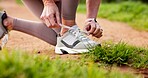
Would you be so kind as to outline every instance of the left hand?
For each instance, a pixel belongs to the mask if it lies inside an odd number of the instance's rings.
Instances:
[[[86,31],[93,36],[95,36],[97,38],[103,37],[102,36],[103,29],[100,28],[102,27],[98,24],[100,23],[98,23],[93,20],[87,20],[85,24],[84,31]]]

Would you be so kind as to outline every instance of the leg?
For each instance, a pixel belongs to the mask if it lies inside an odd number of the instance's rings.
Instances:
[[[27,20],[19,19],[14,19],[13,22],[13,30],[17,30],[18,31],[23,32],[36,37],[45,41],[50,44],[55,46],[57,41],[57,35],[53,29],[47,27],[44,23],[40,22],[31,21]]]
[[[62,22],[63,24],[68,26],[72,26],[76,24],[75,21],[76,11],[78,4],[79,0],[62,0]],[[63,28],[62,28],[61,33],[62,34],[63,34],[69,29]]]
[[[26,6],[26,8],[27,6],[29,10],[35,15],[39,18],[40,18],[40,16],[43,10],[44,6],[42,0],[22,0],[23,2]],[[59,13],[60,11],[61,12],[61,1],[56,1],[58,2],[55,2],[59,9]],[[58,29],[52,29],[57,33],[59,33],[61,29],[60,28]],[[60,14],[61,14],[61,13],[60,13]]]
[[[40,22],[38,22],[26,20],[15,18],[13,18],[9,16],[5,19],[4,20],[3,22],[4,24],[8,29],[9,30],[15,30],[26,33],[30,35],[34,36],[43,40],[50,44],[55,46],[56,44],[57,39],[57,35],[55,31],[52,29],[47,27],[44,23]]]

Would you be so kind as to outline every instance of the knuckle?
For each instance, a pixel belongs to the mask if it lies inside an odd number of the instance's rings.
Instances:
[[[44,16],[40,16],[40,19],[44,19]]]
[[[41,19],[44,17],[40,16],[40,20]]]
[[[49,17],[51,15],[46,15],[46,17]]]
[[[96,25],[91,26],[95,29],[97,28]]]
[[[44,17],[48,18],[52,16],[52,15],[53,14],[49,14]]]
[[[50,17],[54,16],[54,13],[50,13],[52,14],[49,14],[49,18]]]

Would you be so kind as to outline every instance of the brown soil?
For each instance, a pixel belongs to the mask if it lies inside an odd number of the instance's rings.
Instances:
[[[131,27],[124,23],[119,22],[115,22],[104,19],[99,19],[99,18],[97,19],[104,30],[103,35],[104,36],[100,39],[92,38],[94,40],[98,42],[111,41],[116,42],[123,41],[131,45],[140,46],[144,47],[142,46],[148,47],[148,32],[142,31],[138,31],[131,28]],[[9,49],[18,49],[28,51],[31,53],[35,53],[34,52],[42,54],[50,55],[51,58],[54,58],[56,55],[54,53],[54,46],[52,46],[49,44],[39,39],[29,35],[16,31],[11,31],[10,34],[9,40],[6,46]],[[14,0],[1,0],[0,5],[0,7],[7,11],[8,15],[19,18],[31,20],[37,21],[41,21],[33,15],[26,7],[19,5],[16,4]],[[83,14],[79,14],[78,12],[77,17],[77,22],[81,29],[84,24],[83,23],[85,19],[85,15]],[[79,59],[80,56],[78,55],[57,55],[59,56],[62,58],[74,58]],[[127,71],[129,69],[124,68],[122,69],[123,71],[125,70]]]

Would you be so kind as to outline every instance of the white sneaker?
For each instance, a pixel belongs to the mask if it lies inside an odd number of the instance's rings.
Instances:
[[[81,53],[88,52],[89,48],[93,47],[99,44],[97,44],[97,43],[91,40],[84,35],[84,32],[80,31],[80,28],[79,30],[78,26],[75,25],[75,26],[69,28],[69,29],[64,35],[60,37],[61,36],[57,37],[57,44],[55,48],[55,53],[60,54],[76,54]]]

